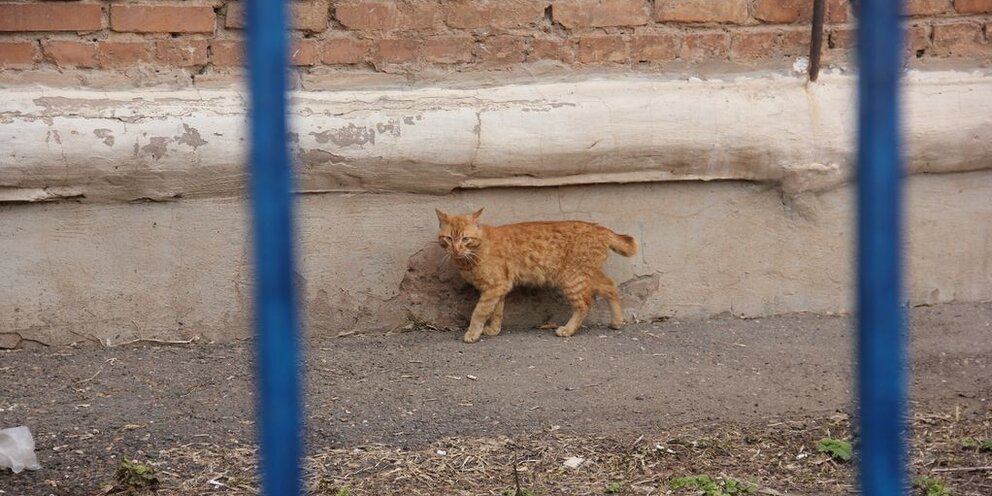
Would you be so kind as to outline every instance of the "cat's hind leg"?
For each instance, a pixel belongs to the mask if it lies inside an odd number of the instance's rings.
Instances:
[[[568,337],[573,335],[580,327],[588,314],[592,301],[593,291],[587,279],[583,277],[565,281],[561,288],[566,298],[572,307],[573,313],[567,323],[556,330],[556,335],[563,337]]]
[[[594,281],[596,285],[596,292],[607,300],[610,307],[612,318],[610,326],[613,329],[620,329],[625,324],[622,309],[620,303],[618,289],[614,281],[599,269],[594,275]]]
[[[469,326],[463,338],[466,343],[473,343],[478,341],[482,334],[485,323],[489,320],[500,301],[503,299],[510,288],[508,287],[502,287],[488,288],[482,291],[480,298],[472,314]]]
[[[505,295],[499,299],[488,322],[483,329],[483,334],[487,336],[495,336],[500,334],[503,316],[504,305],[506,296]]]

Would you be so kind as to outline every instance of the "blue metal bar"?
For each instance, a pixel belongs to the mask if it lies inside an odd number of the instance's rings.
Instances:
[[[249,108],[250,130],[250,193],[252,201],[255,277],[255,306],[257,377],[257,412],[263,494],[270,496],[294,496],[300,494],[301,484],[299,462],[301,450],[301,429],[298,336],[298,320],[294,282],[294,222],[292,193],[293,173],[287,145],[286,88],[287,75],[286,8],[282,0],[248,0],[246,14],[248,26],[247,46],[250,98]]]
[[[858,287],[857,292],[860,462],[861,493],[872,496],[892,496],[904,494],[906,486],[905,455],[906,357],[906,339],[902,306],[901,255],[901,163],[899,117],[899,79],[903,60],[900,0],[860,0],[858,4],[858,146],[857,169],[858,235]]]

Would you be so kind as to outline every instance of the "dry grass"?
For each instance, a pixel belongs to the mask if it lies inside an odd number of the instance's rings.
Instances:
[[[688,426],[630,439],[622,439],[572,435],[559,430],[513,438],[449,438],[421,448],[408,450],[376,445],[347,449],[321,448],[307,458],[305,484],[309,495],[500,495],[514,487],[514,465],[522,487],[540,495],[564,494],[579,495],[604,494],[609,483],[623,488],[619,494],[701,494],[690,490],[671,490],[669,483],[672,478],[706,473],[715,479],[730,478],[757,484],[759,494],[789,494],[843,495],[855,493],[852,464],[839,463],[814,448],[821,438],[851,439],[851,426],[846,414],[827,418],[777,421],[758,425],[713,424]],[[916,415],[913,420],[912,477],[925,476],[942,482],[954,496],[992,495],[992,454],[962,444],[962,439],[992,440],[992,411],[980,417],[960,418],[951,413]],[[254,448],[202,443],[162,450],[150,463],[158,468],[162,481],[158,495],[218,494],[258,494]],[[586,460],[577,468],[567,468],[562,462],[572,456]]]

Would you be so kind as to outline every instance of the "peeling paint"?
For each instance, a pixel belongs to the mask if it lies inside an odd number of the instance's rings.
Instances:
[[[187,124],[183,124],[184,131],[183,136],[174,137],[178,143],[185,144],[191,146],[194,150],[203,145],[208,143],[208,141],[204,140],[197,129],[191,127]]]
[[[330,162],[345,162],[346,158],[342,156],[331,153],[321,149],[316,149],[302,150],[299,156],[301,163],[305,165],[318,165]]]
[[[110,129],[101,128],[93,130],[94,135],[98,138],[101,139],[106,146],[111,147],[114,145],[115,139]]]
[[[376,123],[376,129],[379,134],[389,134],[394,137],[401,137],[401,131],[400,127],[399,120],[395,119],[391,119],[385,123]]]
[[[354,124],[350,124],[331,130],[327,130],[319,133],[313,132],[308,134],[314,136],[317,142],[323,144],[329,142],[342,147],[354,145],[361,146],[368,143],[375,144],[375,137],[376,133],[374,129]]]
[[[38,106],[43,108],[48,112],[57,114],[70,113],[77,113],[84,109],[103,108],[110,106],[119,106],[125,103],[124,101],[117,101],[105,98],[100,98],[96,99],[86,98],[50,97],[41,97],[33,99],[33,103]]]
[[[151,137],[149,140],[149,144],[141,147],[141,151],[152,156],[156,160],[161,159],[167,153],[167,144],[173,140],[167,137]]]
[[[650,274],[636,277],[620,284],[619,289],[623,302],[626,307],[637,307],[642,305],[656,294],[660,287],[660,276],[657,274]]]
[[[84,194],[76,188],[60,187],[31,188],[29,187],[10,187],[0,186],[0,203],[25,203],[44,202],[61,200],[80,199],[86,198]]]
[[[852,174],[850,128],[855,117],[848,107],[856,79],[848,75],[828,75],[816,88],[816,104],[835,111],[810,116],[809,90],[798,79],[761,76],[721,83],[634,79],[557,81],[476,88],[419,87],[399,90],[300,92],[306,104],[291,108],[294,133],[287,136],[303,162],[314,167],[301,170],[300,184],[305,191],[395,191],[442,194],[461,189],[687,181],[742,181],[766,184],[784,191],[786,203],[807,192],[823,192],[849,184]],[[28,189],[63,187],[79,189],[88,202],[114,202],[174,192],[189,197],[230,197],[243,193],[246,114],[237,91],[152,89],[138,92],[67,89],[50,98],[42,89],[4,88],[5,110],[0,113],[0,134],[7,136],[0,159],[5,185]],[[945,72],[908,75],[906,93],[907,173],[945,174],[992,168],[988,90],[992,85],[990,75]],[[949,106],[959,109],[952,117],[941,111]]]
[[[58,130],[51,129],[47,132],[45,142],[48,143],[53,140],[58,144],[62,144],[61,136]]]
[[[22,340],[21,336],[17,333],[0,333],[0,349],[13,349],[17,347]]]

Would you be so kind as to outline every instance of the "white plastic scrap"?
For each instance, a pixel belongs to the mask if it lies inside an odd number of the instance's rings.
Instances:
[[[35,444],[29,429],[25,426],[0,430],[0,468],[10,468],[16,475],[25,469],[38,471],[41,467],[34,452]]]
[[[580,457],[569,457],[564,461],[563,465],[569,468],[574,469],[578,468],[585,460],[584,458]]]

